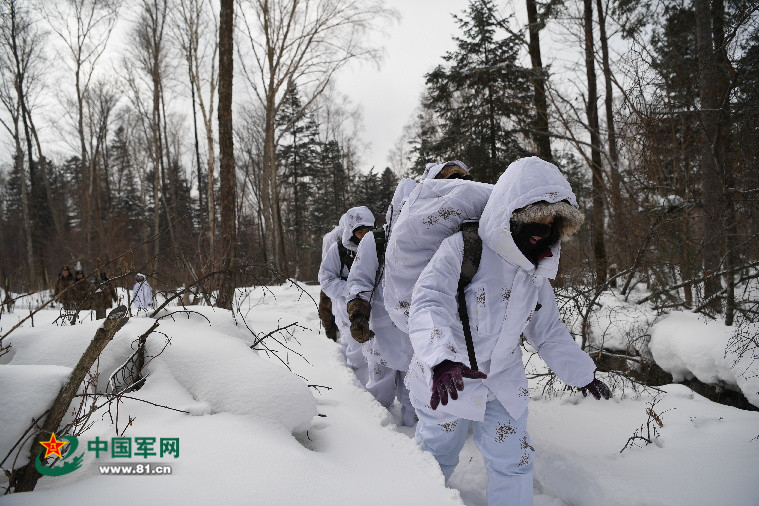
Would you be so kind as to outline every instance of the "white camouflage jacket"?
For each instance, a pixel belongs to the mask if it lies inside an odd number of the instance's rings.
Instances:
[[[379,272],[380,278],[377,282],[379,264],[374,233],[367,233],[360,242],[355,260],[348,279],[349,300],[358,297],[371,302],[370,328],[375,332],[375,337],[363,344],[363,352],[368,360],[396,370],[406,371],[413,352],[408,336],[393,323],[384,306],[384,272]],[[398,186],[386,215],[385,236],[392,233],[391,226],[399,214],[406,198],[416,184],[413,180],[403,179]]]
[[[560,243],[552,247],[553,256],[540,261],[537,268],[518,250],[511,235],[509,221],[514,210],[538,201],[556,202],[566,200],[576,207],[576,199],[568,183],[556,167],[535,156],[513,162],[497,182],[480,220],[479,234],[482,239],[482,254],[479,270],[464,292],[479,369],[489,375],[486,380],[464,379],[465,386],[458,399],[436,409],[457,417],[482,421],[489,396],[495,396],[515,419],[519,419],[527,407],[529,396],[520,347],[520,337],[522,333],[554,372],[570,386],[584,386],[592,381],[595,367],[589,356],[579,348],[561,321],[552,288],[548,280],[555,278],[559,264]],[[415,352],[406,381],[416,406],[429,406],[432,381],[431,368],[446,359],[470,365],[456,300],[464,247],[462,233],[456,233],[444,241],[418,279],[413,292],[409,321],[410,337]]]

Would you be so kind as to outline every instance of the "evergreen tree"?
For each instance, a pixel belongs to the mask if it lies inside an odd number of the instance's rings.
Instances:
[[[372,170],[365,174],[360,174],[356,176],[351,194],[351,206],[365,206],[369,208],[374,215],[377,224],[381,223],[381,216],[384,216],[384,209],[382,208],[384,201],[381,190],[381,177]]]
[[[125,231],[129,237],[139,237],[141,226],[149,222],[150,213],[141,204],[139,193],[137,186],[137,180],[128,145],[127,132],[123,126],[119,126],[114,133],[114,138],[109,147],[109,151],[111,171],[112,213],[120,218],[125,227]]]
[[[462,35],[455,38],[458,48],[442,57],[447,64],[438,66],[426,76],[426,95],[422,106],[433,111],[440,122],[440,130],[430,149],[437,160],[460,158],[471,167],[476,178],[485,182],[494,182],[509,163],[528,154],[520,135],[532,121],[530,109],[531,86],[528,70],[518,64],[520,41],[512,36],[499,37],[497,33],[501,23],[495,16],[492,0],[472,0],[463,17],[455,17]]]
[[[315,172],[319,152],[318,125],[310,115],[305,113],[296,87],[291,85],[276,122],[284,131],[277,158],[279,166],[279,177],[283,193],[280,200],[282,204],[286,238],[295,254],[293,259],[299,270],[302,251],[310,241],[306,227],[308,210],[307,205],[315,188],[311,183]]]
[[[81,162],[79,156],[73,156],[65,160],[60,170],[63,181],[67,183],[62,189],[66,196],[68,214],[67,221],[72,228],[78,228],[81,223],[81,216],[82,210],[79,206],[80,201],[79,197],[81,184]]]
[[[435,115],[431,109],[423,107],[416,117],[412,124],[408,127],[411,164],[409,172],[411,176],[421,176],[425,169],[427,163],[434,163],[440,159],[436,152],[436,140],[440,135],[440,130],[437,125]]]

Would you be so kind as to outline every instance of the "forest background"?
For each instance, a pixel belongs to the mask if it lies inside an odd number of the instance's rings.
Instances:
[[[591,287],[595,294],[614,287],[623,297],[643,286],[658,311],[685,308],[733,323],[757,320],[759,305],[748,288],[759,272],[759,2],[752,0],[633,1],[629,0],[525,0],[527,24],[518,22],[513,2],[471,0],[455,15],[454,45],[425,76],[425,90],[384,167],[362,167],[361,110],[336,89],[335,80],[352,62],[380,60],[382,32],[399,14],[378,1],[340,0],[141,0],[133,3],[115,0],[3,1],[0,10],[0,116],[3,145],[0,155],[0,266],[5,291],[25,293],[52,287],[61,266],[80,264],[87,275],[104,270],[117,284],[128,286],[138,270],[162,291],[191,286],[195,296],[229,307],[232,287],[284,279],[314,280],[321,256],[321,240],[348,207],[367,204],[381,223],[398,178],[418,176],[427,162],[454,159],[465,161],[477,180],[491,183],[518,157],[537,155],[558,164],[570,180],[587,215],[586,225],[564,251],[560,285]],[[126,41],[120,54],[113,54],[116,25]],[[541,53],[541,37],[551,39],[552,54]]]

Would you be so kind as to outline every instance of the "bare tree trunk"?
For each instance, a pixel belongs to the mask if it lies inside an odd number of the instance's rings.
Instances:
[[[620,259],[624,252],[624,245],[629,243],[626,232],[624,212],[622,208],[621,187],[619,168],[619,158],[617,144],[617,139],[613,109],[613,100],[612,75],[610,65],[608,39],[606,29],[606,14],[602,0],[596,0],[596,7],[598,12],[599,32],[605,89],[605,107],[607,131],[607,138],[610,161],[609,165],[610,185],[607,189],[610,193],[610,213],[611,227],[616,248],[615,257]],[[612,281],[612,287],[616,287],[616,281]]]
[[[25,214],[25,219],[31,239],[30,248],[28,252],[29,256],[35,258],[30,260],[29,267],[34,268],[40,268],[39,272],[30,271],[29,276],[31,285],[29,289],[34,289],[34,283],[35,279],[47,284],[47,280],[39,235],[39,221],[36,206],[38,193],[33,156],[32,141],[27,114],[26,96],[24,86],[25,75],[18,46],[18,34],[15,2],[11,2],[11,35],[12,49],[16,67],[15,72],[15,84],[17,96],[27,147],[27,158],[29,169],[30,190],[27,194],[25,199],[27,203]],[[22,192],[26,187],[26,180],[23,169],[20,173],[22,186]],[[20,145],[20,135],[17,135],[17,151]]]
[[[584,6],[585,59],[588,86],[587,113],[591,145],[592,197],[593,207],[591,224],[596,280],[596,284],[605,284],[607,277],[607,260],[605,248],[604,233],[604,182],[601,158],[599,131],[599,123],[597,105],[597,94],[593,29],[592,0],[583,0]]]
[[[89,180],[89,167],[84,128],[84,99],[83,92],[81,88],[81,61],[75,61],[75,87],[77,99],[77,132],[79,136],[80,144],[80,165],[81,169],[79,195],[79,204],[81,216],[81,226],[84,233],[86,244],[86,256],[92,257],[91,211],[91,196],[87,189],[87,183]]]
[[[602,0],[596,0],[596,7],[598,12],[600,32],[600,41],[602,56],[602,64],[605,87],[605,106],[609,152],[611,162],[610,167],[611,199],[614,213],[618,213],[620,209],[620,176],[618,166],[619,158],[618,153],[615,123],[613,112],[613,101],[612,80],[609,57],[608,39],[606,31],[606,17],[603,5]]]
[[[192,105],[193,129],[195,154],[197,167],[198,187],[198,198],[199,224],[201,231],[205,225],[204,219],[203,206],[202,167],[200,157],[197,119],[195,89],[195,80],[193,74],[193,48],[194,44],[192,34],[189,35],[188,60],[188,68]]]
[[[157,272],[161,242],[157,237],[160,230],[160,215],[163,175],[165,171],[163,154],[164,154],[161,107],[162,91],[162,57],[164,53],[164,29],[168,8],[167,1],[163,0],[162,5],[155,1],[152,6],[146,3],[145,7],[149,23],[146,28],[148,40],[144,41],[147,45],[146,49],[148,53],[146,60],[151,80],[153,104],[151,122],[151,130],[153,145],[153,163],[154,169],[153,186],[153,234],[157,236],[153,244],[154,267]],[[169,220],[168,208],[165,214]]]
[[[164,144],[164,150],[166,154],[166,162],[165,169],[162,173],[162,198],[164,210],[169,231],[169,236],[173,252],[184,259],[184,253],[180,250],[176,237],[175,224],[178,218],[176,207],[178,197],[175,185],[174,175],[171,169],[171,159],[167,126],[167,121],[165,109],[165,98],[161,80],[160,94],[162,115],[162,123]],[[170,199],[166,195],[166,188],[168,188]]]
[[[29,194],[26,179],[26,172],[24,168],[24,154],[20,140],[20,132],[16,121],[16,134],[15,138],[16,148],[16,162],[18,176],[20,180],[22,211],[24,223],[24,233],[27,251],[28,273],[29,290],[33,290],[34,285],[35,267],[35,259],[32,236],[32,225],[29,206]]]
[[[160,241],[157,237],[160,229],[160,202],[161,180],[162,153],[160,123],[160,106],[159,77],[154,67],[152,78],[153,92],[152,132],[153,140],[153,165],[154,169],[153,180],[153,233],[156,237],[153,246],[153,253],[155,265],[153,269],[158,270],[157,264],[160,251]],[[154,65],[158,65],[157,58],[154,58]]]
[[[216,236],[216,222],[215,181],[215,143],[213,129],[213,119],[214,98],[216,91],[216,79],[214,75],[215,67],[212,59],[211,75],[209,79],[209,101],[207,109],[201,93],[199,59],[196,45],[194,56],[195,73],[194,71],[195,85],[198,91],[198,98],[205,131],[208,152],[207,153],[207,213],[209,226],[208,231],[209,244],[211,251],[214,251]],[[218,43],[214,49],[214,56],[218,51]]]
[[[209,241],[211,250],[213,251],[216,237],[216,221],[215,184],[215,144],[213,134],[211,121],[205,122],[206,130],[206,139],[208,147],[207,168],[208,166],[207,189],[207,199],[208,211],[207,211],[209,227]]]
[[[696,17],[697,49],[699,68],[699,93],[701,109],[702,138],[700,164],[702,183],[704,218],[704,227],[702,241],[702,251],[705,276],[720,271],[722,244],[724,236],[724,214],[723,184],[719,168],[721,160],[719,161],[721,133],[723,126],[720,112],[722,87],[717,59],[714,51],[712,18],[709,0],[693,0]],[[704,298],[707,299],[721,290],[720,277],[712,276],[706,279],[704,286]],[[722,308],[721,301],[715,297],[708,306],[714,311],[719,313]]]
[[[284,274],[286,265],[284,250],[284,240],[281,224],[281,214],[279,204],[279,191],[277,177],[277,164],[276,155],[274,97],[271,93],[267,99],[264,129],[263,162],[263,187],[262,198],[265,211],[268,252],[272,268],[278,272]]]
[[[217,305],[231,310],[234,297],[234,274],[232,270],[236,254],[236,211],[235,207],[236,185],[232,112],[233,84],[233,62],[234,0],[220,0],[219,47],[219,91],[218,114],[220,158],[220,195],[222,230],[220,245],[224,256],[224,267],[226,271],[222,278]]]
[[[529,52],[532,68],[532,81],[534,93],[534,104],[536,115],[534,126],[533,140],[537,148],[538,156],[547,161],[553,161],[548,121],[548,110],[545,87],[546,76],[542,63],[540,40],[540,31],[543,27],[538,18],[536,0],[526,0],[529,29]]]
[[[733,325],[736,310],[735,289],[735,269],[737,265],[737,254],[734,246],[738,237],[736,207],[734,193],[735,183],[732,130],[732,122],[730,106],[731,84],[731,74],[733,70],[727,54],[727,43],[725,39],[725,8],[723,0],[712,0],[711,7],[713,27],[714,51],[716,69],[721,87],[719,100],[720,118],[721,122],[720,137],[716,140],[715,150],[723,183],[725,246],[725,262],[727,271],[726,284],[725,325]]]

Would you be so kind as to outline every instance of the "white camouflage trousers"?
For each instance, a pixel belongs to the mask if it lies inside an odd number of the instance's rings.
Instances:
[[[411,427],[416,423],[415,412],[409,397],[409,391],[405,385],[405,381],[406,372],[389,368],[377,362],[373,362],[369,364],[369,379],[366,385],[367,390],[373,395],[378,402],[387,408],[391,407],[396,397],[401,405],[402,425]]]
[[[459,454],[467,439],[469,424],[472,424],[474,441],[483,456],[488,473],[487,496],[487,504],[492,506],[499,505],[530,506],[533,502],[533,465],[534,449],[531,444],[526,428],[527,420],[527,412],[518,420],[513,419],[498,400],[487,401],[484,421],[481,422],[455,418],[448,414],[438,410],[434,411],[427,407],[416,410],[419,421],[416,428],[416,438],[422,449],[430,452],[436,457],[447,482],[459,461]]]

